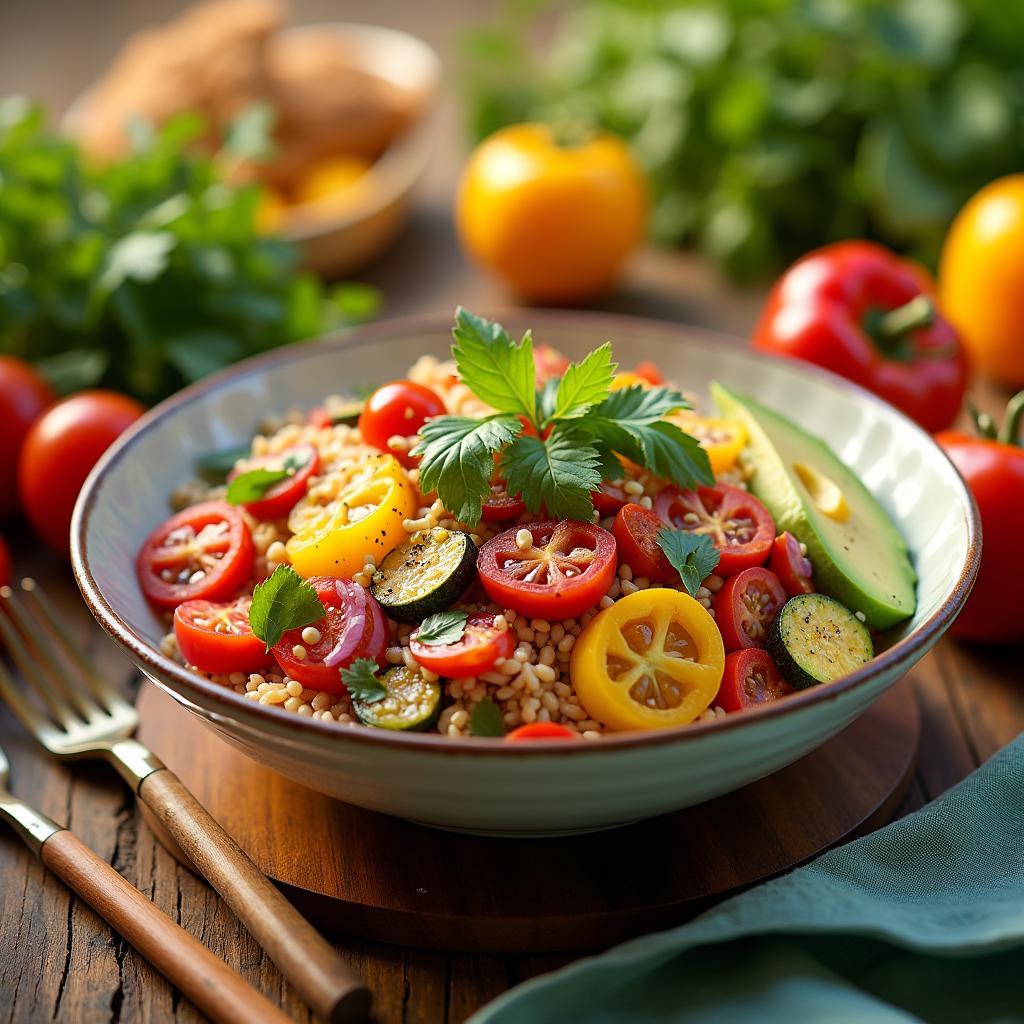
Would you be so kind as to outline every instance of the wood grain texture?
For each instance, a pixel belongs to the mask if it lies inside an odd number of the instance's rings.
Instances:
[[[46,841],[41,850],[42,862],[83,899],[188,998],[214,1021],[229,1024],[243,1020],[257,1024],[287,1024],[288,1018],[223,962],[163,913],[148,899],[70,832],[65,830],[56,833]]]
[[[334,1024],[365,1021],[372,998],[364,983],[272,884],[171,770],[163,769],[148,775],[139,788],[139,796],[197,869],[206,878],[319,1017]]]
[[[731,893],[789,869],[842,840],[888,821],[910,782],[919,735],[919,714],[912,687],[906,682],[890,691],[848,729],[801,761],[734,794],[638,825],[588,835],[540,840],[493,839],[442,832],[349,806],[287,780],[240,753],[155,687],[147,684],[139,698],[140,739],[169,765],[260,868],[277,881],[304,912],[325,929],[403,945],[477,952],[515,953],[599,948],[688,919]],[[623,871],[638,849],[644,850],[644,871]],[[394,856],[408,849],[414,857]]]

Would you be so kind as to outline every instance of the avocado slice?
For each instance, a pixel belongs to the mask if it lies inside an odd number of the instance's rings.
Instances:
[[[746,455],[755,472],[749,487],[771,512],[779,532],[787,530],[807,546],[817,588],[864,615],[866,624],[873,629],[886,629],[912,615],[916,607],[915,576],[905,541],[880,505],[859,479],[822,440],[754,400],[713,382],[710,391],[721,414],[742,421],[750,437]]]

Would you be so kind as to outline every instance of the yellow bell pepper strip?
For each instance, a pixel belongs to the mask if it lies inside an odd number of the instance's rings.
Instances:
[[[671,415],[668,419],[697,440],[707,453],[714,473],[718,475],[732,468],[747,442],[747,434],[743,425],[738,421],[729,419],[703,416],[684,411]]]
[[[679,591],[658,588],[632,593],[597,615],[580,634],[573,651],[570,671],[580,702],[589,716],[613,730],[657,729],[689,724],[711,705],[721,683],[725,660],[723,641],[712,617],[698,601]]]
[[[285,545],[293,567],[302,577],[325,576],[350,579],[371,559],[376,564],[408,537],[402,521],[415,516],[416,498],[411,482],[398,461],[390,455],[370,457],[345,481],[333,496],[325,500],[309,494],[296,505],[287,522],[293,535]]]

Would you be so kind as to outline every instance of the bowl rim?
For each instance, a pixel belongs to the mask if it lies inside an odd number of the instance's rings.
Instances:
[[[882,407],[939,452],[953,474],[967,528],[967,553],[954,584],[935,612],[911,632],[856,671],[826,685],[802,690],[779,702],[772,702],[711,722],[699,722],[658,730],[606,734],[596,743],[551,739],[522,744],[495,743],[491,738],[469,737],[454,740],[440,734],[400,733],[364,728],[346,728],[262,706],[185,668],[137,633],[107,601],[93,575],[85,540],[106,474],[132,452],[136,441],[162,423],[168,416],[216,391],[227,382],[256,375],[289,362],[408,336],[451,330],[451,317],[441,314],[424,314],[385,320],[297,346],[283,346],[228,367],[185,388],[151,409],[108,449],[90,473],[77,499],[71,526],[71,558],[74,577],[90,611],[111,638],[147,672],[152,672],[169,689],[208,710],[211,700],[229,718],[240,718],[249,726],[268,733],[286,731],[310,739],[447,755],[516,757],[544,755],[579,756],[696,740],[713,733],[726,732],[836,700],[926,651],[960,612],[977,576],[981,558],[981,526],[978,508],[960,473],[930,435],[908,417],[866,389],[817,366],[748,350],[749,359],[776,364],[783,361],[793,373],[808,375],[833,388],[854,393],[860,400]],[[736,344],[736,337],[683,323],[610,313],[511,307],[487,314],[504,322],[527,320],[541,334],[546,325],[612,334],[616,327],[677,340],[681,334],[704,349]]]

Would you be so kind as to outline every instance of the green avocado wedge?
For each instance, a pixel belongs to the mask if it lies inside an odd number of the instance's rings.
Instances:
[[[865,623],[872,629],[886,629],[911,616],[916,608],[915,575],[904,540],[883,509],[858,478],[822,440],[754,400],[712,382],[711,395],[722,415],[742,421],[749,435],[745,457],[754,471],[749,488],[770,510],[779,532],[787,530],[807,546],[817,588],[863,614]]]

